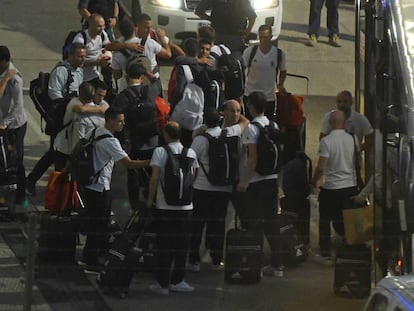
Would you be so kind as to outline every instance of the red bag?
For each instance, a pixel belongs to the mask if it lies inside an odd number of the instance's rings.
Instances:
[[[294,95],[290,93],[285,93],[281,94],[280,92],[276,94],[277,96],[276,121],[280,126],[299,126],[303,121],[304,117],[303,106],[304,98],[298,95]]]
[[[165,100],[165,99],[159,96],[157,96],[156,99],[157,119],[158,126],[161,132],[164,128],[168,121],[167,117],[170,111],[170,107],[168,103]]]
[[[77,208],[78,204],[77,190],[77,186],[76,182],[70,180],[70,177],[68,173],[63,171],[53,171],[50,175],[48,181],[45,191],[45,208],[55,215],[61,215],[70,208]]]

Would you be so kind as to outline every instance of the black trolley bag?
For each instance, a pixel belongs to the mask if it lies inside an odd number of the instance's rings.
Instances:
[[[97,278],[97,282],[104,294],[116,296],[120,298],[125,298],[133,278],[138,269],[139,260],[143,253],[142,249],[136,246],[139,242],[142,236],[148,221],[147,217],[143,217],[142,212],[138,210],[134,212],[125,226],[123,231],[114,234],[113,240],[109,248],[106,260],[103,268]]]
[[[369,247],[364,244],[358,245],[348,245],[344,243],[337,249],[334,266],[334,292],[336,296],[342,296],[356,298],[362,298],[367,296],[370,294],[371,284],[371,252]]]
[[[237,215],[235,211],[235,228],[228,230],[226,235],[225,252],[224,281],[227,283],[250,284],[261,282],[262,273],[263,251],[263,234],[253,231],[244,229],[238,226]]]

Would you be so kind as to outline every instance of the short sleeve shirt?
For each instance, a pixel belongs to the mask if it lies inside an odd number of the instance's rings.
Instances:
[[[160,168],[160,180],[158,186],[156,200],[156,208],[164,210],[193,210],[193,204],[186,205],[182,206],[176,206],[168,205],[165,200],[164,193],[161,186],[161,183],[164,183],[164,176],[165,170],[164,170],[168,157],[167,153],[163,147],[158,147],[154,150],[152,158],[150,162],[150,166],[156,166]],[[177,142],[168,144],[174,154],[178,154],[182,152],[183,147],[181,143]],[[197,157],[194,151],[190,147],[188,150],[187,156],[195,159],[193,165],[193,169],[197,169],[198,167]]]

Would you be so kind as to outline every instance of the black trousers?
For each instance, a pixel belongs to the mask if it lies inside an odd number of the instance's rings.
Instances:
[[[106,190],[99,192],[87,189],[81,192],[86,206],[86,214],[83,220],[85,232],[87,236],[86,242],[83,251],[82,259],[89,265],[96,265],[98,262],[98,254],[102,251],[106,251],[108,244],[108,225],[110,217],[111,205],[111,192]]]
[[[17,154],[17,161],[18,159],[17,168],[17,183],[16,200],[15,198],[16,203],[21,204],[23,199],[25,196],[25,188],[26,180],[24,164],[24,138],[26,133],[27,127],[27,122],[20,127],[15,129],[10,129],[8,130],[11,136],[15,137],[15,146]]]
[[[277,179],[271,179],[250,183],[246,192],[235,192],[232,200],[241,222],[243,228],[254,231],[261,235],[265,235],[269,243],[271,252],[271,264],[273,267],[277,267],[283,264],[281,256],[280,232],[277,219],[278,205],[278,183]]]
[[[156,277],[158,282],[162,287],[166,287],[170,284],[176,284],[182,281],[185,275],[185,267],[189,243],[189,222],[191,211],[185,211],[163,210],[155,209],[153,213],[155,227],[157,235],[156,243],[157,247],[157,258]]]
[[[191,263],[200,262],[200,258],[199,251],[201,243],[204,226],[206,226],[206,248],[210,250],[210,254],[213,264],[218,265],[223,259],[223,253],[225,230],[225,220],[227,213],[227,207],[231,196],[230,192],[209,191],[194,189],[193,203],[194,207],[191,219],[191,234],[189,260]]]
[[[340,237],[344,237],[344,228],[342,210],[351,206],[352,202],[351,197],[359,194],[356,186],[347,188],[332,190],[321,188],[319,195],[319,239],[320,255],[326,257],[331,256],[331,228],[330,226],[331,222],[334,229]]]
[[[48,169],[55,161],[54,141],[56,136],[54,136],[56,135],[50,136],[50,143],[49,148],[43,155],[36,164],[33,168],[31,172],[27,177],[31,182],[36,183]]]

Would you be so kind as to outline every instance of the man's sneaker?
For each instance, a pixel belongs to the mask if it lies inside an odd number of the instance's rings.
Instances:
[[[219,271],[223,270],[224,266],[224,264],[225,263],[221,262],[217,264],[212,264],[211,266],[211,270],[214,271]]]
[[[333,264],[332,257],[328,256],[322,256],[319,254],[315,254],[313,258],[314,262],[328,266],[332,266]]]
[[[194,287],[190,285],[184,281],[179,282],[181,283],[174,284],[170,284],[170,290],[176,292],[190,292],[194,291]]]
[[[269,265],[270,266],[266,266],[262,269],[263,275],[267,276],[278,277],[283,277],[284,275],[284,266],[280,266],[276,268]]]
[[[309,34],[307,45],[313,47],[315,47],[317,44],[317,38],[315,34],[311,34],[310,36]]]
[[[187,268],[189,271],[196,272],[200,272],[201,268],[200,265],[200,263],[188,263]]]
[[[36,189],[35,182],[31,181],[30,177],[29,179],[28,177],[26,180],[26,190],[25,190],[27,195],[32,196],[36,196]]]
[[[157,283],[158,284],[153,284],[149,286],[149,289],[153,292],[158,294],[167,295],[169,294],[169,289],[167,288],[162,287]]]
[[[329,44],[332,46],[337,47],[341,47],[339,39],[339,36],[336,34],[332,34],[334,35],[330,36],[329,40]]]

